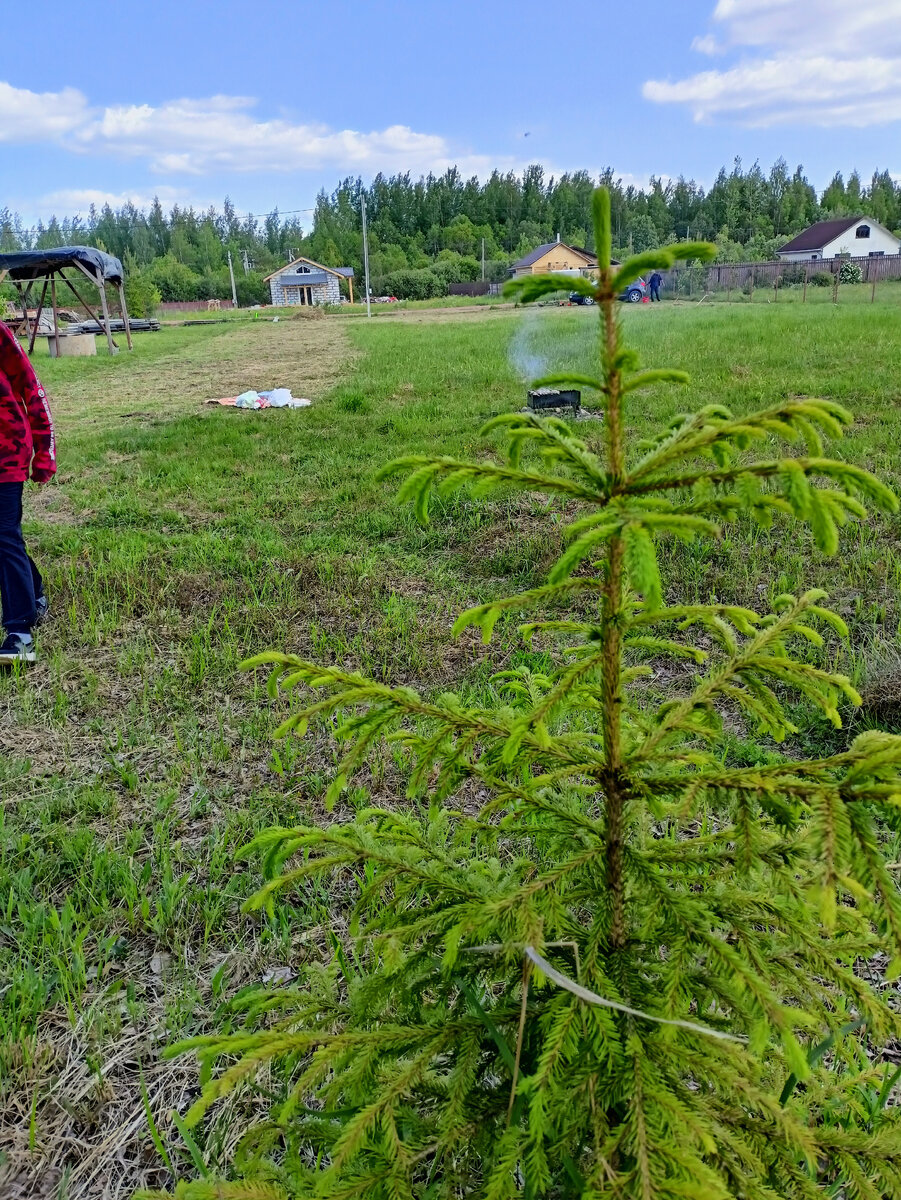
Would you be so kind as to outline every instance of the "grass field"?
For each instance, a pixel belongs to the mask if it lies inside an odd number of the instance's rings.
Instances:
[[[40,638],[41,663],[33,672],[0,679],[0,1156],[0,1196],[125,1197],[139,1182],[162,1187],[169,1176],[156,1144],[181,1173],[223,1166],[260,1101],[239,1092],[188,1145],[169,1116],[197,1094],[193,1062],[160,1060],[162,1046],[208,1027],[221,1004],[265,979],[284,978],[302,958],[330,954],[327,934],[343,930],[338,901],[312,887],[266,917],[241,915],[240,904],[259,882],[257,863],[235,857],[257,828],[317,816],[336,756],[332,739],[320,730],[305,742],[272,744],[271,734],[284,708],[266,696],[265,679],[236,670],[243,656],[272,646],[335,662],[429,691],[453,684],[484,691],[492,671],[528,658],[506,623],[492,647],[448,632],[457,609],[541,580],[558,546],[563,508],[515,498],[445,501],[424,531],[373,475],[386,460],[409,451],[481,456],[492,448],[477,432],[486,418],[524,403],[520,368],[589,367],[597,323],[590,309],[550,309],[526,313],[484,308],[477,314],[411,312],[392,321],[255,321],[177,328],[138,337],[133,355],[37,363],[55,404],[61,468],[56,484],[29,497],[27,531],[47,578],[55,620]],[[858,421],[839,453],[901,487],[901,379],[898,372],[898,310],[894,292],[875,304],[641,305],[623,314],[645,363],[684,367],[694,376],[689,389],[644,392],[630,413],[630,435],[636,440],[682,409],[717,400],[743,412],[786,394],[823,394],[851,407]],[[667,550],[664,568],[673,595],[765,605],[780,591],[822,584],[851,626],[850,646],[829,652],[864,687],[869,707],[855,719],[901,728],[898,518],[846,529],[839,558],[826,561],[803,536],[731,526],[721,540]],[[315,402],[308,410],[253,413],[205,408],[204,399],[252,387],[285,386]],[[357,782],[342,809],[399,794],[390,763],[384,773]],[[801,742],[846,738],[801,713]],[[588,441],[600,437],[600,422],[579,425]]]

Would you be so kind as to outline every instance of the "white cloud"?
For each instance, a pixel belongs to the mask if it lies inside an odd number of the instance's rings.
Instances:
[[[335,130],[321,124],[296,124],[282,119],[260,120],[251,113],[257,102],[251,98],[222,95],[200,100],[185,99],[168,102],[155,108],[148,105],[110,108],[78,133],[79,146],[146,159],[153,170],[161,173],[202,175],[218,171],[290,171],[330,166],[350,170],[438,169],[454,160],[446,139],[398,124],[379,131]]]
[[[83,126],[89,115],[89,107],[85,96],[76,89],[66,88],[60,92],[36,93],[27,89],[20,89],[0,80],[0,143],[23,143],[59,139]]]
[[[458,154],[444,137],[396,124],[380,130],[337,130],[320,123],[296,123],[286,119],[260,119],[254,112],[258,101],[250,97],[219,95],[207,98],[170,100],[159,105],[142,104],[94,107],[75,89],[39,95],[0,82],[0,140],[58,144],[85,153],[144,160],[158,174],[202,176],[217,172],[291,171],[324,168],[371,173],[378,171],[440,171],[456,162],[467,174],[505,163],[469,153]]]
[[[702,36],[698,36],[694,38],[691,44],[692,50],[707,55],[713,55],[722,52],[722,47],[713,34],[709,34]]]
[[[40,217],[63,214],[84,215],[93,204],[98,210],[107,205],[116,210],[129,203],[140,209],[147,209],[157,196],[165,209],[175,204],[192,204],[196,207],[203,207],[188,193],[174,187],[162,186],[149,193],[129,191],[115,192],[89,188],[60,189],[43,195],[30,205]]]
[[[712,19],[722,27],[731,44],[739,46],[780,46],[785,49],[810,47],[820,53],[836,53],[853,57],[876,48],[893,54],[901,50],[898,0],[791,0],[718,0]]]
[[[677,81],[649,80],[642,89],[646,98],[655,102],[685,104],[698,122],[724,118],[755,126],[786,124],[862,127],[901,120],[901,24],[898,0],[761,0],[719,0],[711,17],[717,32],[696,37],[692,48],[704,54],[733,51],[739,60],[721,69],[704,71]]]

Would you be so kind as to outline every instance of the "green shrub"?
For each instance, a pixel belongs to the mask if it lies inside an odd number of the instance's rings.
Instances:
[[[144,318],[152,316],[158,307],[161,299],[161,294],[148,267],[139,266],[134,254],[127,253],[123,263],[125,273],[124,288],[128,312],[131,317]]]
[[[231,282],[227,267],[214,271],[207,271],[200,275],[194,275],[194,299],[198,300],[221,299],[231,298]]]
[[[668,283],[674,295],[685,296],[693,295],[700,297],[707,288],[708,272],[705,267],[693,266],[673,273],[669,278]],[[678,252],[678,244],[671,247]]]
[[[137,271],[127,274],[124,287],[129,315],[140,318],[150,317],[156,312],[161,300],[160,292],[146,268],[141,268]]]
[[[610,195],[602,188],[593,198],[600,281],[565,281],[597,299],[602,335],[596,376],[551,376],[541,382],[596,391],[604,404],[603,453],[598,454],[563,420],[512,412],[488,423],[510,441],[506,461],[411,457],[390,467],[408,473],[401,492],[425,522],[431,491],[500,486],[565,501],[572,523],[547,585],[465,611],[456,627],[480,626],[486,642],[504,612],[538,609],[521,634],[547,648],[546,667],[506,669],[495,677],[493,702],[389,687],[340,667],[269,652],[252,661],[273,668],[270,687],[304,696],[279,733],[303,735],[310,721],[323,721],[347,748],[325,802],[332,804],[388,737],[409,770],[408,803],[362,809],[353,820],[269,831],[255,840],[268,878],[251,909],[320,878],[353,904],[349,935],[328,966],[301,966],[297,987],[249,997],[246,1029],[195,1039],[207,1082],[186,1120],[193,1125],[218,1098],[262,1072],[273,1115],[241,1137],[241,1174],[263,1182],[205,1194],[400,1198],[744,1198],[901,1197],[901,1138],[895,1109],[882,1110],[897,1074],[878,1048],[901,1031],[892,992],[856,966],[887,950],[901,967],[901,899],[879,846],[878,825],[901,793],[901,739],[870,730],[829,758],[797,762],[770,751],[750,767],[732,758],[722,737],[724,713],[778,742],[794,731],[785,701],[798,693],[835,725],[858,698],[846,677],[811,666],[803,648],[847,633],[819,592],[778,596],[774,612],[762,614],[718,600],[682,604],[659,577],[656,545],[665,538],[708,538],[737,514],[766,528],[777,515],[803,523],[823,553],[836,552],[841,525],[865,515],[863,500],[894,512],[897,500],[872,474],[823,456],[822,437],[838,437],[852,417],[832,400],[780,399],[764,411],[736,417],[720,402],[680,417],[645,445],[626,447],[627,405],[641,388],[687,379],[672,369],[642,371],[622,340],[615,295],[641,273],[672,266],[676,253],[706,258],[712,247],[679,245],[642,254],[610,270]],[[694,677],[659,694],[649,664],[690,663]],[[560,276],[517,280],[511,290],[525,303],[560,290]],[[809,448],[799,459],[779,448],[800,434]]]
[[[839,280],[841,284],[860,284],[863,280],[863,274],[861,266],[857,263],[851,260],[846,260],[842,262],[839,273]]]
[[[435,270],[423,268],[409,268],[390,273],[381,280],[381,294],[392,295],[399,299],[422,300],[444,295],[446,291],[445,282]]]
[[[246,307],[258,304],[262,305],[270,303],[270,293],[269,286],[261,272],[250,271],[245,274],[243,270],[236,278],[236,289],[239,306]]]
[[[803,284],[805,273],[805,267],[801,264],[790,264],[783,267],[780,277],[780,286],[795,286]]]
[[[198,298],[198,287],[201,279],[188,267],[182,263],[171,253],[167,254],[153,260],[148,269],[151,280],[158,289],[163,301],[190,301]]]
[[[821,287],[832,287],[834,284],[834,277],[830,271],[819,271],[809,276],[809,282],[812,286]]]

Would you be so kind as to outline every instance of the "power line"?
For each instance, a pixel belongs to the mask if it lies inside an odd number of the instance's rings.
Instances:
[[[252,214],[252,213],[245,214],[245,217],[252,217],[256,218],[269,216],[276,212],[280,215],[291,215],[301,213],[316,212],[316,207],[310,207],[291,210],[282,210],[277,208],[273,209],[268,212]]]

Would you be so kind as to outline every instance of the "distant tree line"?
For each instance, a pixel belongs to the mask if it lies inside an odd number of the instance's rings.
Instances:
[[[175,205],[167,214],[156,199],[147,211],[132,206],[91,208],[86,217],[54,217],[30,230],[7,208],[0,209],[0,250],[39,248],[76,243],[97,245],[121,258],[126,265],[131,301],[137,313],[162,300],[226,299],[231,293],[226,254],[232,254],[239,304],[268,303],[267,274],[301,254],[327,266],[353,266],[362,291],[361,194],[366,196],[370,235],[370,263],[373,291],[413,299],[445,294],[449,283],[479,279],[483,269],[488,280],[503,280],[510,263],[539,244],[560,238],[569,244],[592,249],[589,215],[590,193],[598,181],[584,170],[548,178],[541,166],[532,165],[521,174],[493,172],[487,180],[464,179],[456,168],[415,180],[408,173],[387,177],[379,173],[368,187],[359,179],[345,178],[331,194],[321,191],[306,230],[296,215],[240,216],[228,198],[221,208],[201,212]],[[887,171],[877,172],[866,185],[855,171],[846,182],[839,172],[819,197],[800,166],[792,174],[782,158],[766,174],[756,162],[747,170],[737,158],[730,172],[723,167],[709,191],[691,180],[651,178],[648,188],[626,185],[607,169],[599,179],[611,189],[615,249],[619,256],[679,240],[709,239],[718,245],[720,262],[771,259],[780,244],[812,222],[834,216],[867,214],[894,231],[901,227],[901,188]]]

